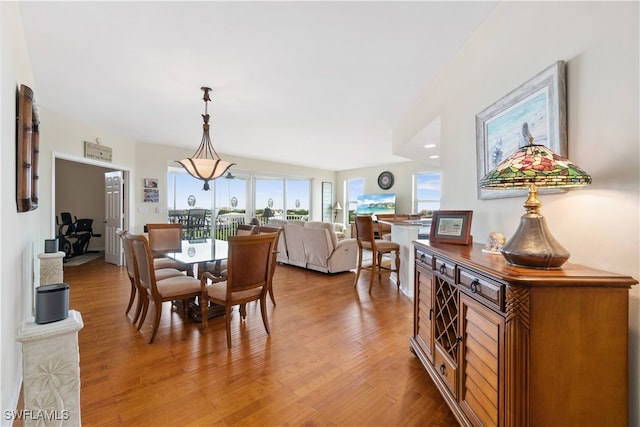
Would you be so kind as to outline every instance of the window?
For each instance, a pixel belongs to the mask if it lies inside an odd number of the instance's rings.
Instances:
[[[441,187],[441,181],[440,172],[430,172],[428,173],[418,173],[414,175],[414,204],[415,212],[419,213],[424,217],[431,217],[433,211],[440,209]]]
[[[206,209],[211,219],[211,224],[225,222],[242,223],[250,220],[253,216],[261,218],[265,208],[269,206],[276,218],[309,220],[309,212],[311,196],[311,180],[307,178],[288,178],[281,176],[255,175],[250,172],[235,171],[210,182],[211,191],[202,190],[203,182],[192,177],[181,167],[169,166],[167,176],[169,221],[174,222],[182,221],[189,209],[200,208]]]
[[[255,211],[257,216],[261,216],[267,206],[272,210],[275,218],[291,220],[309,220],[310,195],[311,181],[308,179],[285,178],[280,176],[257,176],[255,179]]]
[[[287,211],[287,219],[305,220],[309,220],[310,192],[310,180],[306,179],[286,179],[286,191],[285,195]]]
[[[167,177],[167,201],[169,210],[184,210],[194,208],[202,208],[210,210],[213,204],[212,191],[203,191],[203,181],[196,179],[191,176],[181,167],[169,167]]]
[[[211,233],[211,222],[214,191],[203,191],[203,181],[194,178],[190,175],[181,167],[175,167],[169,166],[167,176],[167,220],[171,223],[179,223],[183,224],[183,237],[193,236],[202,237],[210,237]],[[195,234],[193,234],[196,227],[192,227],[196,213],[199,212],[203,217],[197,228]]]
[[[347,181],[348,219],[349,223],[353,223],[357,205],[357,198],[364,194],[364,178],[356,178],[347,180]]]

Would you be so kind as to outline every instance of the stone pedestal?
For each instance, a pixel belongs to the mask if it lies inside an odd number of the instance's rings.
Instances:
[[[81,426],[80,403],[80,381],[78,332],[83,326],[81,313],[70,309],[67,319],[47,324],[36,324],[33,319],[23,322],[17,332],[17,341],[22,343],[23,362],[24,408],[23,416],[24,426]]]
[[[40,285],[63,283],[63,261],[66,253],[60,250],[59,252],[49,253],[41,253],[37,256],[40,260]]]

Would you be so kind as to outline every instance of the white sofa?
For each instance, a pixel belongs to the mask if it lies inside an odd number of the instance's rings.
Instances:
[[[283,228],[278,245],[278,262],[327,273],[335,273],[349,271],[357,267],[357,243],[355,239],[344,239],[339,241],[334,230],[334,224],[316,221],[285,221],[272,218],[267,225]]]

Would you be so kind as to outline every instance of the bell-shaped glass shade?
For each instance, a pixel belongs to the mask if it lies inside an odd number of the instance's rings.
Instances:
[[[210,190],[209,181],[217,178],[223,175],[229,168],[236,164],[221,160],[215,151],[211,142],[209,134],[209,117],[207,106],[210,99],[209,92],[211,89],[207,87],[202,87],[204,94],[203,99],[205,102],[205,111],[202,115],[203,121],[203,133],[200,145],[194,154],[190,157],[177,161],[193,177],[204,181],[203,190]]]
[[[220,159],[202,158],[187,158],[182,160],[178,161],[185,169],[193,177],[204,181],[204,190],[209,190],[209,186],[208,181],[215,179],[223,175],[234,163],[227,162]]]

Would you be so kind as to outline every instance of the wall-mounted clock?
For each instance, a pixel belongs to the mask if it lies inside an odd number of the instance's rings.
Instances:
[[[394,182],[394,177],[392,173],[388,171],[383,171],[378,177],[378,184],[381,189],[386,190],[390,189],[393,186]]]

